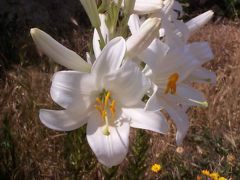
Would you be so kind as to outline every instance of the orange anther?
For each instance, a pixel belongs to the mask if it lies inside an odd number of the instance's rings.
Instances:
[[[169,93],[170,92],[172,94],[176,94],[176,83],[179,78],[179,74],[177,73],[175,73],[169,76],[167,86],[165,90],[165,94]]]

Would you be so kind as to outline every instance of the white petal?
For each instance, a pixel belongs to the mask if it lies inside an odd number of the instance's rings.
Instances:
[[[85,124],[87,121],[87,112],[86,108],[84,109],[75,108],[75,109],[62,110],[56,111],[58,110],[53,110],[41,109],[39,115],[41,122],[46,126],[54,130],[61,131],[70,131],[78,128]]]
[[[185,24],[185,23],[179,20],[176,20],[174,23],[176,27],[176,31],[175,31],[176,33],[182,41],[186,43],[188,40],[190,36],[190,32],[186,25]]]
[[[105,165],[105,166],[110,167],[115,166],[121,163],[124,159],[128,151],[129,137],[129,131],[130,129],[129,122],[124,122],[119,126],[114,127],[110,126],[109,131],[110,131],[110,135],[109,136],[103,135],[103,122],[100,117],[96,114],[92,114],[89,118],[87,126],[87,139],[90,146],[93,151],[97,157],[98,161]]]
[[[35,43],[39,49],[41,51],[51,58],[51,59],[60,64],[70,69],[85,72],[89,72],[91,68],[91,66],[81,58],[81,57],[71,50],[68,49],[59,43],[46,33],[36,28],[32,28],[30,32],[33,39]]]
[[[192,87],[182,83],[177,85],[177,93],[176,95],[180,97],[183,101],[178,103],[183,103],[183,105],[198,106],[205,106],[206,108],[207,104],[208,106],[207,101],[203,93],[196,89],[192,88]]]
[[[153,93],[148,100],[146,104],[145,110],[146,109],[148,111],[158,111],[162,109],[163,109],[163,108],[160,102],[159,103],[158,93],[159,89],[155,84],[153,88]]]
[[[129,17],[128,25],[131,33],[131,34],[135,34],[139,32],[140,26],[140,20],[138,16],[139,15],[133,14]]]
[[[162,0],[136,0],[134,10],[137,14],[145,14],[157,12],[163,7],[163,3]]]
[[[157,112],[147,111],[141,108],[124,108],[123,111],[124,115],[128,116],[130,119],[130,126],[136,128],[144,129],[153,131],[159,133],[163,133],[163,134],[167,132],[169,128],[164,116],[159,112]]]
[[[162,43],[159,39],[154,39],[150,45],[140,54],[140,57],[145,61],[143,62],[147,63],[150,68],[154,71],[158,71],[158,66],[157,68],[156,64],[158,61],[163,59],[166,55],[169,50],[169,48],[166,44]]]
[[[100,38],[98,33],[96,29],[94,29],[93,40],[93,49],[95,57],[98,58],[101,53],[101,52],[100,43],[99,45]],[[106,43],[107,42],[109,41],[109,31],[107,27],[105,22],[106,18],[107,17],[103,14],[99,14],[100,19],[101,23],[100,29],[103,37]]]
[[[189,125],[187,114],[178,106],[173,102],[169,101],[168,99],[161,96],[159,100],[160,100],[161,104],[164,108],[167,111],[174,122],[176,126],[177,130],[176,137],[176,141],[178,145],[182,144],[182,142],[187,133]]]
[[[102,78],[105,75],[109,73],[114,72],[119,68],[121,64],[126,51],[126,45],[125,40],[121,37],[116,37],[107,44],[102,51],[102,52],[93,65],[92,69],[92,73],[96,75],[98,79],[98,80]],[[99,84],[102,82],[98,82]]]
[[[168,81],[169,76],[173,74],[174,73],[178,73],[179,75],[179,80],[176,82],[179,83],[187,78],[195,69],[199,67],[200,62],[188,52],[184,49],[180,48],[178,48],[168,52],[168,53],[163,59],[159,59],[157,62],[156,69],[153,73],[155,77],[154,78],[154,82],[162,86],[165,88]]]
[[[208,11],[192,19],[186,23],[187,26],[191,33],[192,34],[199,30],[199,29],[205,25],[210,21],[213,16],[214,12],[211,10]]]
[[[208,61],[213,59],[214,57],[213,53],[208,42],[195,42],[193,43],[192,43],[186,46],[189,50],[201,63],[202,64]]]
[[[52,80],[52,84],[50,92],[52,99],[61,106],[65,108],[76,106],[80,108],[89,107],[95,99],[93,98],[95,98],[97,94],[97,89],[95,81],[94,83],[94,79],[90,74],[86,73],[82,73],[77,71],[60,71],[56,73],[55,73]]]
[[[216,83],[216,75],[215,73],[208,70],[204,68],[201,67],[197,69],[191,73],[187,79],[188,80],[192,82],[205,83],[217,84]]]
[[[136,104],[141,101],[142,98],[146,92],[150,87],[150,83],[149,81],[134,63],[128,60],[127,60],[125,64],[123,66],[118,72],[108,75],[104,78],[105,84],[106,89],[107,89],[114,93],[113,95],[115,95],[116,99],[120,101],[123,106],[132,106]]]

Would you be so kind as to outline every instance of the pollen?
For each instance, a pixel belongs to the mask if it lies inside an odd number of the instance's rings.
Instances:
[[[161,165],[157,164],[153,164],[155,165],[152,165],[151,170],[156,173],[158,173],[161,169]]]
[[[174,95],[175,93],[176,95],[176,84],[179,78],[179,74],[178,73],[174,73],[169,76],[167,85],[165,90],[165,94],[166,94],[170,93]]]
[[[102,119],[105,123],[105,125],[103,129],[103,134],[107,136],[110,135],[109,126],[109,121],[111,121],[115,119],[116,113],[116,102],[111,96],[111,95],[110,91],[103,90],[102,93],[101,92],[97,98],[96,96],[96,102],[95,106],[96,110],[100,113]]]

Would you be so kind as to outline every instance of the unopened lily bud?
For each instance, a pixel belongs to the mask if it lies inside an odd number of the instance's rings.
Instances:
[[[192,34],[198,30],[209,22],[213,16],[214,12],[211,10],[210,10],[206,12],[202,14],[201,14],[198,16],[192,19],[186,23],[187,26],[191,33]]]
[[[133,57],[138,55],[139,54],[151,44],[154,39],[154,38],[158,37],[159,33],[160,26],[161,22],[159,18],[153,17],[155,18],[150,18],[145,21],[141,26],[138,32],[134,34],[130,37],[129,38],[126,43],[127,43],[127,56],[129,57]]]
[[[136,0],[134,8],[134,12],[137,14],[145,14],[158,12],[161,8],[162,10],[163,5],[163,1],[161,0]]]
[[[100,27],[100,23],[101,25],[100,21],[97,8],[96,1],[94,0],[80,0],[80,1],[86,12],[88,16],[93,27]]]
[[[73,51],[65,47],[52,38],[51,36],[37,28],[33,28],[29,31],[33,39],[39,50],[45,54],[50,58],[59,64],[60,64],[70,69],[79,71],[84,72],[89,72],[91,69],[91,65],[89,64],[85,61],[77,54]]]
[[[125,14],[130,15],[133,13],[134,5],[135,7],[135,1],[137,0],[125,0],[124,3],[124,8]]]

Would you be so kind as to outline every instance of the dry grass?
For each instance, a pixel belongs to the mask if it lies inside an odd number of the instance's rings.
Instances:
[[[238,117],[240,117],[240,82],[239,78],[240,70],[240,31],[237,25],[232,23],[222,24],[213,24],[206,27],[193,37],[193,40],[206,40],[210,42],[216,58],[205,66],[217,73],[217,82],[216,86],[212,87],[208,85],[197,85],[206,95],[209,101],[209,108],[193,108],[189,111],[189,115],[191,123],[189,132],[181,148],[177,148],[175,142],[175,130],[173,125],[170,133],[164,136],[162,135],[147,133],[149,148],[147,154],[147,158],[144,164],[147,167],[142,176],[148,179],[195,179],[202,169],[207,169],[218,172],[226,177],[236,179],[240,176],[240,125]],[[0,104],[0,125],[1,129],[0,134],[0,141],[1,145],[0,154],[1,158],[0,167],[0,179],[5,172],[5,178],[10,177],[13,179],[63,179],[63,177],[72,177],[73,172],[78,177],[101,179],[104,174],[104,169],[97,164],[94,159],[87,162],[90,166],[85,167],[85,172],[82,171],[83,165],[76,168],[73,164],[69,163],[68,153],[72,153],[71,149],[66,151],[66,144],[67,134],[53,131],[43,126],[40,122],[38,116],[38,110],[43,107],[51,109],[57,108],[50,98],[49,93],[51,75],[56,67],[54,65],[46,74],[44,63],[41,66],[24,68],[17,66],[12,70],[8,72],[4,81],[1,85]],[[129,162],[133,155],[133,151],[120,167],[116,170],[115,177],[124,177],[124,174],[128,168]],[[150,171],[150,166],[154,163],[160,163],[162,166],[162,173],[156,174]],[[86,144],[87,148],[83,149],[84,153],[91,152]],[[78,44],[79,37],[74,34],[76,44]],[[79,132],[82,136],[85,132]],[[82,159],[79,157],[78,164]]]

